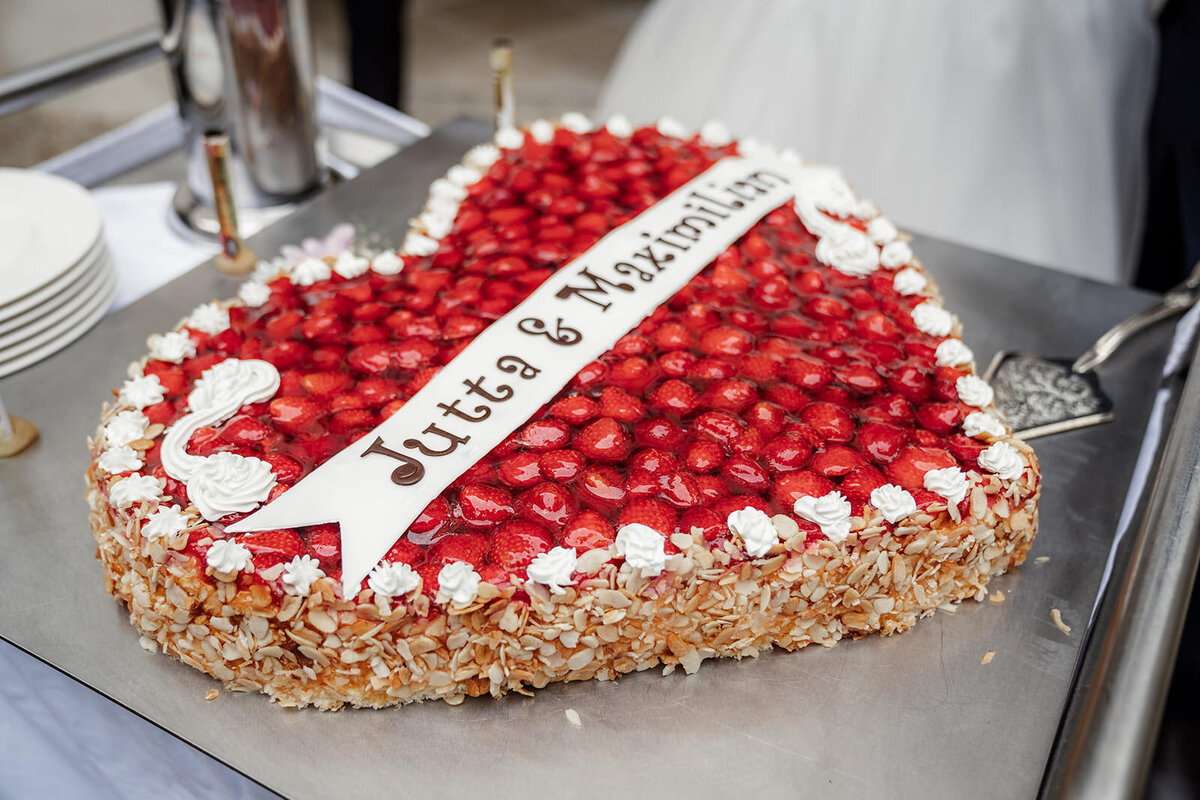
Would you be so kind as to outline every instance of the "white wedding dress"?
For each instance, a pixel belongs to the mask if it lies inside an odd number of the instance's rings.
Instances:
[[[876,201],[902,227],[1109,282],[1128,281],[1136,253],[1144,167],[1142,141],[1153,88],[1156,38],[1152,11],[1143,0],[913,0],[655,0],[625,44],[599,102],[598,114],[622,113],[641,123],[668,113],[695,127],[712,117],[725,121],[736,134],[796,148],[806,160],[838,165],[863,195]]]

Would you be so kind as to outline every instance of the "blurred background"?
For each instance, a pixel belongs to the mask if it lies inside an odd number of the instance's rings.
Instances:
[[[514,38],[520,120],[556,116],[568,109],[625,114],[638,124],[668,113],[695,127],[712,117],[726,119],[735,133],[797,148],[806,159],[839,165],[860,189],[910,229],[1102,281],[1165,290],[1183,278],[1200,256],[1200,162],[1195,104],[1187,101],[1199,65],[1193,44],[1200,33],[1196,3],[1182,0],[1007,0],[982,9],[954,0],[894,3],[749,0],[734,5],[710,0],[308,0],[317,72],[435,127],[460,115],[488,118],[492,105],[486,46],[499,35]],[[0,120],[0,166],[32,166],[174,99],[163,63],[153,62]],[[159,0],[54,1],[0,0],[0,76],[129,33],[161,19]]]
[[[606,0],[594,3],[571,0],[421,0],[393,3],[357,0],[359,8],[376,7],[403,6],[404,50],[390,70],[388,62],[374,64],[375,72],[404,77],[403,110],[434,127],[464,114],[490,119],[492,99],[487,59],[488,45],[498,34],[517,36],[521,112],[528,118],[557,116],[565,110],[592,108],[620,45],[645,4],[644,0]],[[0,119],[0,166],[31,166],[175,99],[162,61],[156,61],[26,111]],[[0,76],[111,39],[158,21],[160,12],[156,0],[53,1],[0,0]],[[349,19],[343,0],[311,0],[308,5],[318,73],[350,86],[351,82]]]

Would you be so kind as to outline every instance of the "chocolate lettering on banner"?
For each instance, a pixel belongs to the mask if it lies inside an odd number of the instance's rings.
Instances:
[[[698,228],[683,221],[681,221],[665,233],[667,233],[696,242],[700,240],[702,231]]]
[[[519,377],[528,380],[535,378],[541,371],[531,365],[523,359],[517,356],[511,355],[506,355],[497,360],[497,368],[506,373],[518,373]]]
[[[685,253],[690,250],[690,246],[686,244],[680,244],[671,242],[664,238],[666,236],[670,234],[667,232],[658,237],[655,241],[662,244],[673,247]]]
[[[634,252],[632,256],[633,259],[641,259],[649,262],[652,267],[659,272],[663,271],[664,266],[675,259],[674,253],[666,253],[656,256],[653,251],[652,245],[646,245],[646,246]],[[652,235],[648,233],[641,233],[642,236],[648,238]]]
[[[479,422],[488,418],[491,414],[491,408],[485,405],[477,405],[474,410],[474,415],[471,414],[458,408],[461,398],[457,398],[449,404],[443,403],[438,403],[436,407],[443,410],[443,416],[453,415],[466,421],[473,422]]]
[[[769,170],[759,170],[748,175],[746,180],[751,181],[756,181],[762,184],[768,189],[773,188],[781,184],[790,184],[791,182],[785,177]],[[771,178],[774,182],[768,182],[763,178]]]
[[[750,200],[759,195],[765,194],[768,190],[748,180],[741,180],[733,183],[727,190],[745,200]],[[753,194],[743,194],[737,191],[735,187],[744,187],[753,191]]]
[[[522,319],[518,324],[518,329],[524,333],[536,336],[543,336],[558,345],[569,346],[576,344],[582,339],[582,335],[579,331],[564,324],[563,318],[557,318],[554,333],[548,331],[545,322],[537,318],[530,318]]]
[[[730,214],[723,214],[715,210],[702,205],[697,205],[691,202],[688,202],[683,205],[684,208],[708,214],[723,220],[729,218]],[[699,197],[699,195],[693,193],[692,197]]]
[[[591,283],[591,287],[564,286],[557,291],[556,296],[561,299],[567,299],[573,296],[577,296],[605,310],[611,307],[611,302],[603,302],[592,297],[591,294],[596,293],[608,298],[608,290],[603,288],[602,284],[626,292],[634,292],[634,285],[625,282],[615,283],[593,274],[588,267],[584,267],[578,272],[578,277],[587,279]]]
[[[401,462],[401,465],[394,468],[391,474],[391,482],[402,487],[417,483],[423,478],[425,470],[421,462],[406,455],[390,449],[384,446],[382,437],[378,436],[366,451],[362,452],[360,456],[364,458],[368,455],[375,454],[384,455]]]
[[[496,403],[506,401],[512,397],[514,392],[511,386],[504,384],[497,386],[495,390],[499,394],[495,394],[481,387],[486,377],[482,376],[475,380],[465,379],[462,384],[468,387],[467,394],[472,394],[482,396],[488,401]]]
[[[770,158],[728,156],[615,230],[552,274],[521,303],[485,328],[386,420],[368,434],[375,442],[364,451],[360,444],[336,454],[266,505],[226,529],[233,533],[336,522],[341,532],[343,596],[356,596],[363,579],[402,535],[430,502],[553,399],[588,363],[594,362],[769,213],[795,198],[798,211],[809,200],[788,185],[804,187],[816,171],[790,167]],[[401,442],[411,456],[386,447],[385,442]]]
[[[697,215],[688,215],[682,218],[679,225],[686,225],[693,230],[697,227],[690,221],[694,220],[706,224],[710,228],[716,228],[718,223],[705,217]]]
[[[444,456],[454,452],[460,446],[470,441],[470,436],[461,437],[446,431],[434,424],[430,424],[423,430],[421,434],[435,434],[447,440],[448,444],[441,450],[435,449],[414,438],[405,440],[404,444],[406,448],[419,450],[423,455],[434,457]]]
[[[650,282],[656,277],[656,273],[648,272],[638,267],[626,262],[619,262],[613,266],[614,272],[629,276],[637,275],[643,282]]]
[[[732,205],[727,205],[716,199],[708,197],[697,190],[692,192],[690,196],[712,204],[730,211],[736,211],[742,209],[745,204],[739,200],[734,200]]]

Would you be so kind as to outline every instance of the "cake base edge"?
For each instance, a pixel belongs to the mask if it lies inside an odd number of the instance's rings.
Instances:
[[[610,562],[557,597],[538,585],[508,586],[467,606],[442,609],[421,596],[393,604],[364,592],[350,601],[336,596],[331,585],[304,598],[202,579],[183,555],[142,541],[136,516],[114,513],[89,470],[90,519],[109,590],[126,608],[147,649],[157,649],[222,681],[232,691],[261,691],[282,705],[333,710],[346,705],[377,708],[438,698],[455,704],[468,696],[526,693],[554,681],[607,680],[660,665],[693,673],[709,657],[753,657],[775,645],[790,651],[812,644],[831,646],[844,638],[904,631],[937,608],[966,599],[983,600],[989,579],[1023,562],[1037,532],[1037,490],[1025,496],[981,495],[968,504],[973,514],[956,521],[946,512],[921,515],[897,530],[861,529],[840,544],[780,542],[765,558],[722,564],[722,552],[684,535],[664,574],[649,578]]]

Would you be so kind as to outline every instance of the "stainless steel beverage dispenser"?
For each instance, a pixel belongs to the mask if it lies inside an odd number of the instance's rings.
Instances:
[[[174,198],[174,208],[180,219],[191,229],[215,236],[219,227],[214,207],[213,187],[205,161],[203,136],[216,130],[230,135],[231,145],[229,176],[243,234],[249,234],[288,212],[293,205],[321,188],[329,174],[319,158],[313,83],[313,55],[304,0],[164,0],[167,28],[164,44],[185,130],[189,169]]]

